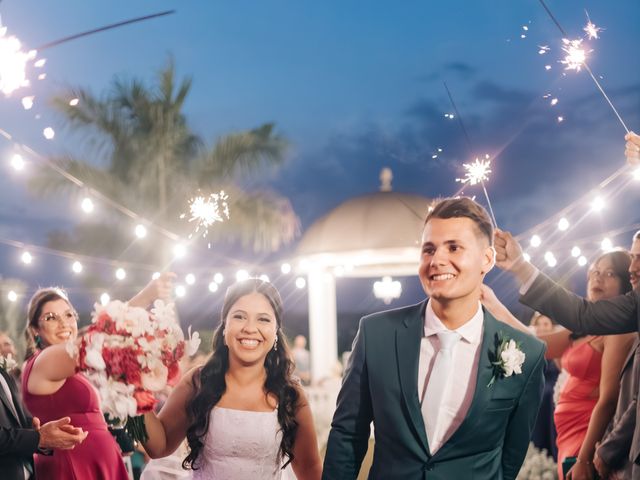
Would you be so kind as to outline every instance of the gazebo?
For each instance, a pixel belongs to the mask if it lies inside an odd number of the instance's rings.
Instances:
[[[314,381],[329,377],[332,368],[338,358],[337,345],[337,319],[335,276],[370,278],[389,276],[407,276],[416,274],[420,248],[419,243],[423,225],[431,200],[419,195],[393,192],[391,187],[392,171],[386,167],[380,174],[381,186],[378,192],[347,200],[311,225],[304,234],[297,248],[299,270],[307,276],[309,311],[309,323],[311,362],[311,374]]]

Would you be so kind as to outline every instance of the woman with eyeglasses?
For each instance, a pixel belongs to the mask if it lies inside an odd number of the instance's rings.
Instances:
[[[73,346],[78,334],[77,322],[78,316],[66,293],[61,288],[42,288],[31,297],[28,307],[25,335],[27,343],[27,348],[22,380],[22,391],[24,402],[32,415],[39,418],[42,424],[65,415],[70,417],[72,424],[88,432],[86,440],[72,450],[54,450],[51,455],[36,455],[35,460],[35,474],[37,479],[81,479],[104,480],[129,480],[121,455],[120,449],[108,429],[101,410],[97,391],[81,374],[76,372],[77,360],[70,352],[69,346]],[[130,301],[130,305],[146,307],[155,299],[169,297],[172,274],[164,274],[149,284]]]
[[[596,445],[602,438],[615,412],[620,384],[619,374],[636,336],[632,334],[600,336],[578,336],[558,325],[551,333],[538,333],[537,337],[547,344],[546,359],[561,359],[562,369],[568,371],[568,377],[562,389],[554,413],[557,436],[559,478],[565,478],[574,480],[593,479],[595,473],[593,462]],[[587,300],[592,301],[607,299],[632,291],[629,275],[630,256],[625,250],[614,250],[601,255],[592,264],[587,273]],[[483,304],[497,318],[519,329],[528,330],[525,326],[512,316],[487,286],[483,292]],[[571,463],[575,457],[575,463],[567,476],[563,477],[562,463],[568,458]]]

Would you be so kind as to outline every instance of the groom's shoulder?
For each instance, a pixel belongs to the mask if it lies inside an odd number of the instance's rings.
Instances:
[[[361,327],[365,326],[369,327],[374,325],[385,326],[397,325],[397,324],[413,320],[420,317],[420,313],[424,305],[424,301],[416,304],[377,312],[366,315],[361,318],[360,325]]]

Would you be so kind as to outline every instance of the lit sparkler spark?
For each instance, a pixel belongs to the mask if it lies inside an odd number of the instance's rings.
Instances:
[[[227,204],[228,196],[223,190],[218,193],[213,193],[208,196],[199,195],[192,198],[189,202],[190,215],[189,222],[196,222],[196,227],[194,233],[198,233],[202,228],[203,232],[201,236],[206,237],[208,233],[208,229],[217,222],[222,222],[230,218],[228,203]],[[179,218],[185,218],[187,214],[183,213]]]
[[[570,40],[565,38],[562,41],[564,45],[562,48],[565,53],[567,53],[566,57],[559,62],[565,65],[565,70],[571,70],[580,71],[586,60],[587,54],[591,52],[591,50],[587,51],[581,46],[583,39]]]
[[[582,29],[586,32],[589,39],[598,39],[599,37],[599,32],[602,31],[602,28],[598,27],[590,21],[588,21],[587,25]]]
[[[470,185],[474,185],[485,182],[489,179],[488,175],[492,172],[490,167],[491,161],[489,155],[485,155],[485,159],[481,160],[477,157],[474,162],[470,164],[463,164],[463,166],[466,171],[464,178],[457,178],[456,181],[462,183],[467,183]]]
[[[604,29],[599,27],[598,27],[593,23],[592,23],[588,13],[585,9],[585,13],[587,18],[587,23],[585,27],[583,29],[587,35],[588,39],[590,40],[599,38],[599,33]]]
[[[0,91],[8,96],[14,91],[29,84],[25,72],[27,63],[33,60],[36,55],[36,51],[23,52],[21,43],[16,36],[6,36],[6,27],[0,27]]]
[[[538,54],[542,55],[548,53],[546,52],[550,51],[550,47],[546,45],[539,45],[538,48],[539,46]]]

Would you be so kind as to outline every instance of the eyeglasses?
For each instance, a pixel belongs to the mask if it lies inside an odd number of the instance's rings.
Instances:
[[[610,270],[602,271],[597,270],[593,269],[595,270],[590,270],[588,273],[588,277],[589,279],[602,277],[604,279],[608,279],[615,278],[618,276],[614,271]]]
[[[67,323],[73,321],[77,321],[78,315],[75,310],[69,310],[61,315],[53,312],[49,312],[44,314],[41,318],[45,323],[50,324],[56,321],[59,323]]]

